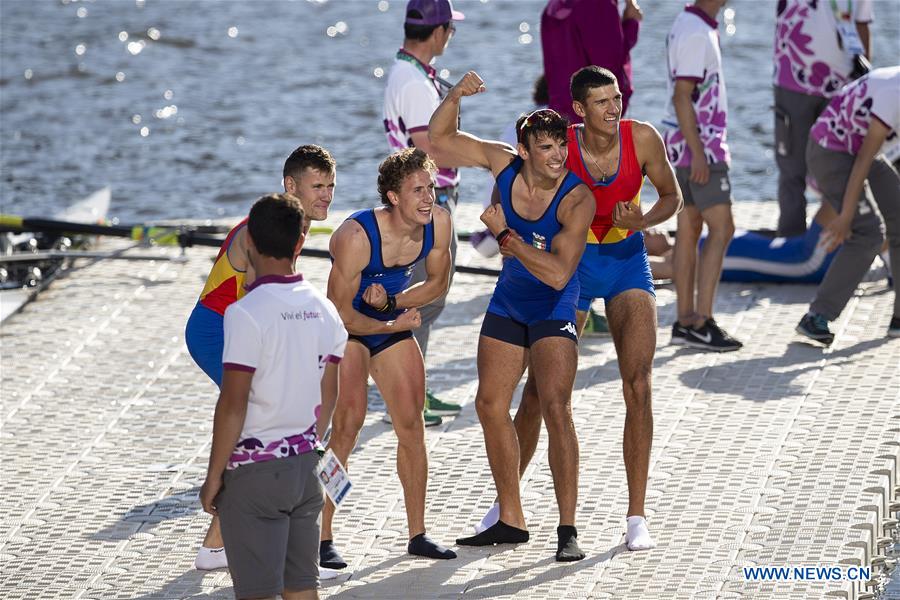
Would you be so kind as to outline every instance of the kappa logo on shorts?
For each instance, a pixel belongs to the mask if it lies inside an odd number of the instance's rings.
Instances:
[[[560,328],[560,331],[564,331],[571,334],[572,335],[577,337],[577,334],[574,323],[570,322],[567,322],[566,325]]]
[[[725,192],[729,191],[730,187],[729,182],[727,177],[722,177],[720,180],[720,187],[721,191]]]
[[[535,232],[533,232],[533,236],[532,245],[536,248],[540,250],[546,250],[547,246],[546,237]]]

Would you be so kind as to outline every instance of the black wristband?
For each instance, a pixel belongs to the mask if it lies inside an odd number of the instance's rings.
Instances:
[[[393,312],[396,308],[396,295],[388,295],[385,305],[376,310],[383,313],[388,313]]]
[[[510,229],[507,227],[495,236],[497,243],[502,246],[503,242],[511,233]]]

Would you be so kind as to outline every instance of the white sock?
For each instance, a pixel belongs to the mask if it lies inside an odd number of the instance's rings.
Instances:
[[[227,568],[228,564],[224,547],[220,548],[209,548],[201,545],[194,564],[196,570],[211,570],[223,568]]]
[[[498,522],[500,511],[499,503],[492,504],[492,506],[482,519],[479,524],[475,525],[474,527],[476,535],[481,533]]]
[[[319,566],[319,576],[320,580],[328,580],[337,578],[343,572],[338,570]]]
[[[626,518],[627,528],[625,541],[627,548],[632,551],[648,550],[656,547],[656,543],[652,538],[648,529],[646,519],[642,516],[630,516]]]

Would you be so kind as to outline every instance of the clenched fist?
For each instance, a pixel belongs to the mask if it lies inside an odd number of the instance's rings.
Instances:
[[[468,71],[452,89],[450,93],[460,97],[471,96],[486,91],[484,82],[475,71]]]

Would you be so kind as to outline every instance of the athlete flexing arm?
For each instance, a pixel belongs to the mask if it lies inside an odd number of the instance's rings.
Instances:
[[[352,219],[344,222],[332,236],[328,247],[334,260],[328,281],[327,296],[335,305],[348,332],[355,335],[389,334],[414,329],[421,324],[421,317],[416,308],[411,308],[392,321],[381,321],[366,316],[354,309],[353,301],[359,289],[362,273],[368,263],[370,255],[370,244],[366,233],[360,224]]]
[[[449,92],[431,117],[428,133],[432,146],[439,152],[446,152],[469,157],[472,165],[490,169],[495,177],[515,158],[516,154],[512,147],[500,141],[484,140],[458,129],[460,102],[463,96],[470,96],[486,91],[483,80],[473,71],[469,71]]]
[[[451,260],[450,249],[451,223],[450,213],[446,209],[435,205],[432,209],[432,215],[434,226],[434,245],[425,258],[426,280],[411,286],[395,296],[396,302],[396,308],[414,308],[426,305],[443,295],[449,289]],[[383,307],[388,300],[388,296],[383,286],[379,284],[371,284],[364,293],[363,300],[368,304],[376,308]]]
[[[575,272],[585,247],[585,239],[595,211],[595,204],[593,196],[585,185],[581,184],[572,190],[559,207],[558,218],[563,229],[553,237],[551,252],[540,250],[523,241],[518,234],[514,234],[501,246],[501,253],[505,256],[517,258],[530,273],[547,285],[557,290],[562,290]],[[495,236],[507,228],[505,218],[500,204],[492,204],[484,212],[481,218]],[[536,142],[535,146],[540,150],[541,144]]]

